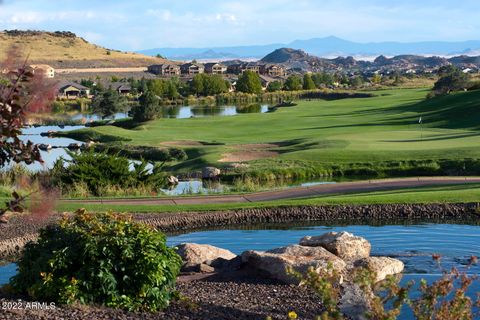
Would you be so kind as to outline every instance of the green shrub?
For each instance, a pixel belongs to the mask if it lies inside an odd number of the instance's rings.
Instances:
[[[133,222],[130,217],[109,213],[91,214],[79,209],[72,218],[62,218],[58,225],[48,227],[40,231],[39,241],[27,244],[18,263],[19,272],[10,282],[15,291],[22,294],[28,294],[31,298],[46,301],[53,301],[63,305],[78,302],[85,304],[100,304],[110,307],[135,310],[155,311],[167,307],[174,293],[175,281],[180,269],[181,259],[172,248],[167,248],[165,235],[142,224]]]
[[[155,165],[151,171],[147,169],[148,162],[143,161],[138,164],[133,164],[133,171],[130,167],[130,162],[127,158],[116,155],[110,155],[106,153],[96,153],[92,151],[86,151],[78,154],[70,152],[68,153],[72,159],[67,161],[68,165],[64,166],[63,161],[60,160],[54,167],[52,171],[52,179],[62,186],[68,187],[79,183],[83,183],[93,195],[101,196],[101,190],[108,186],[119,186],[126,188],[145,186],[157,189],[163,186],[165,182],[165,176],[159,165]]]

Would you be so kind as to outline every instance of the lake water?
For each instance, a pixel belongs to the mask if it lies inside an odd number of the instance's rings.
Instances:
[[[442,254],[442,267],[448,269],[452,267],[464,268],[467,260],[471,255],[480,255],[480,226],[445,224],[418,224],[416,225],[397,225],[375,226],[362,225],[344,226],[326,226],[322,225],[314,226],[271,226],[241,230],[235,229],[195,232],[169,237],[168,242],[171,246],[186,242],[208,244],[228,249],[238,254],[246,250],[266,250],[297,243],[303,237],[308,235],[313,236],[332,231],[347,231],[367,239],[372,245],[372,255],[398,257],[406,264],[406,274],[437,274],[441,271],[432,259],[432,254]],[[469,271],[480,275],[480,266],[475,266]]]
[[[467,269],[468,259],[473,255],[480,256],[480,226],[456,224],[416,224],[414,225],[389,225],[379,226],[357,225],[346,226],[302,225],[293,226],[285,225],[266,225],[258,227],[245,227],[227,228],[223,230],[216,230],[192,232],[179,235],[169,236],[167,241],[168,245],[173,246],[186,242],[212,245],[231,250],[233,253],[239,254],[246,250],[266,250],[297,243],[300,238],[309,235],[315,236],[332,231],[347,231],[359,236],[364,237],[372,243],[372,255],[388,256],[397,258],[406,263],[402,283],[413,280],[418,284],[421,279],[432,282],[440,278],[443,270],[449,270],[453,267],[472,275],[480,274],[480,266],[476,265]],[[15,263],[0,267],[0,284],[7,283],[9,278],[16,273]],[[477,280],[471,287],[468,293],[470,297],[475,297],[477,292],[480,292],[480,284]],[[432,254],[438,254],[442,255],[440,267],[432,258]],[[406,311],[400,319],[410,319],[409,313]]]
[[[161,110],[160,117],[165,118],[173,118],[182,119],[200,117],[231,116],[248,113],[268,113],[270,105],[264,104],[250,104],[252,105],[240,106],[229,105],[211,106],[162,106]],[[79,113],[71,116],[71,120],[79,121],[83,123],[89,123],[89,122],[102,120],[102,117],[96,114]],[[128,112],[120,112],[107,119],[122,119],[128,117]]]
[[[29,170],[36,171],[52,168],[55,161],[61,157],[67,160],[70,159],[65,149],[70,143],[83,143],[83,142],[67,138],[50,138],[39,135],[49,131],[70,131],[85,128],[84,124],[74,126],[46,126],[30,127],[23,129],[20,138],[24,141],[29,140],[37,144],[49,144],[55,147],[60,147],[47,151],[41,151],[42,158],[44,162],[43,164],[35,163],[27,166]],[[269,111],[269,105],[252,104],[248,106],[231,106],[227,105],[223,106],[166,106],[162,107],[162,117],[167,118],[177,118],[182,119],[186,118],[199,117],[232,116],[244,113],[265,113]],[[95,114],[79,113],[71,116],[70,119],[85,124],[95,121],[102,120],[100,115]],[[129,117],[127,112],[122,112],[114,115],[108,119],[121,119]]]
[[[223,193],[230,191],[236,191],[238,190],[232,189],[232,185],[227,183],[223,183],[220,181],[212,181],[197,179],[191,179],[193,180],[180,181],[178,185],[172,186],[168,189],[162,189],[162,191],[165,195],[172,196],[212,194],[216,194]],[[276,189],[298,187],[304,187],[317,185],[324,184],[332,184],[337,182],[331,181],[291,181],[280,184],[268,186],[268,190]]]
[[[262,251],[297,243],[303,237],[309,235],[313,236],[332,231],[347,231],[359,236],[364,237],[372,243],[372,255],[395,257],[405,263],[405,270],[400,283],[405,286],[411,280],[415,281],[412,297],[416,297],[414,292],[418,289],[421,278],[431,283],[441,278],[443,270],[449,270],[454,267],[460,271],[472,275],[480,275],[480,264],[467,268],[469,258],[473,255],[480,256],[480,226],[448,224],[417,224],[415,225],[396,225],[374,226],[363,225],[341,226],[326,226],[322,225],[312,226],[264,226],[257,229],[248,227],[242,230],[232,228],[223,230],[194,232],[168,237],[168,245],[174,246],[184,242],[206,244],[228,249],[237,254],[241,254],[244,250],[257,250]],[[480,281],[476,280],[466,294],[475,302],[480,289]],[[406,306],[398,320],[409,320],[414,318],[410,309]],[[440,265],[432,259],[432,254],[438,254],[442,256]],[[479,311],[477,307],[475,311]]]

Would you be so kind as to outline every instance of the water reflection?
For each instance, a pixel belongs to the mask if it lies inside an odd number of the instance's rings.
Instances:
[[[269,109],[269,105],[252,104],[247,106],[166,106],[162,107],[161,114],[162,118],[173,118],[182,119],[198,117],[227,116],[233,116],[238,114],[249,113],[266,113]]]
[[[166,195],[172,196],[191,195],[197,195],[208,194],[223,193],[229,190],[229,185],[221,183],[220,181],[196,180],[190,180],[186,181],[181,181],[176,185],[172,185],[167,189],[160,190]]]
[[[196,195],[200,195],[215,194],[231,192],[245,192],[241,188],[241,184],[237,185],[219,180],[214,181],[197,179],[192,179],[190,180],[181,181],[176,185],[172,185],[167,189],[161,189],[162,193],[169,196]],[[306,181],[299,181],[291,180],[282,182],[266,184],[260,188],[262,189],[269,190],[287,188],[300,187],[304,187],[325,184],[333,184],[337,182],[333,181],[322,181],[317,180],[305,182]]]

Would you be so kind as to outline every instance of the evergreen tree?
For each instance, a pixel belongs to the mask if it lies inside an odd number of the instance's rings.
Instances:
[[[279,81],[273,81],[268,84],[267,89],[268,92],[274,92],[282,90],[282,83]]]
[[[135,107],[131,110],[130,114],[136,122],[143,122],[153,120],[157,118],[160,114],[161,110],[160,101],[158,97],[151,91],[148,90],[142,94],[142,95],[139,99],[139,105]]]
[[[469,76],[461,71],[460,69],[455,67],[451,68],[445,68],[444,70],[440,70],[439,74],[441,75],[440,79],[436,82],[433,89],[436,94],[444,94],[449,93],[453,91],[458,91],[464,89],[468,86],[469,80]]]
[[[301,90],[303,86],[302,83],[302,79],[298,76],[294,75],[290,75],[292,76],[289,76],[285,83],[284,88],[285,90],[290,91],[296,91]]]
[[[247,93],[253,93],[258,94],[262,92],[262,87],[261,80],[258,74],[252,71],[246,71],[238,78],[236,87],[237,91]]]
[[[308,74],[308,73],[304,75],[303,84],[303,89],[306,90],[312,90],[316,89],[316,86],[312,78],[311,74]]]
[[[110,88],[101,93],[99,93],[94,99],[92,103],[92,110],[93,112],[101,115],[103,120],[104,119],[112,116],[116,113],[123,110],[126,106],[126,101],[124,97],[120,96],[118,92]]]

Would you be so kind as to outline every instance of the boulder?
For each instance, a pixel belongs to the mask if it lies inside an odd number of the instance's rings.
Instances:
[[[213,167],[206,167],[202,169],[202,178],[205,179],[213,179],[219,177],[221,173],[221,170],[217,168]]]
[[[216,259],[221,258],[228,260],[233,259],[238,256],[228,250],[227,250],[209,245],[205,245],[189,243],[185,243],[177,246],[177,255],[178,253],[184,262],[183,269],[189,268],[189,267],[202,264]]]
[[[81,149],[82,145],[79,143],[71,143],[66,147],[71,150],[76,150]]]
[[[341,258],[347,261],[354,261],[360,259],[369,257],[371,249],[371,244],[366,239],[359,237],[347,232],[331,232],[315,237],[306,236],[300,240],[300,246],[317,247],[322,247]]]
[[[39,143],[38,148],[43,151],[47,151],[52,149],[52,145],[48,144],[40,144]]]
[[[167,176],[167,180],[170,185],[177,185],[179,183],[179,179],[177,177],[173,176],[169,176],[168,178]]]
[[[376,273],[376,282],[378,282],[386,279],[387,276],[391,275],[395,275],[400,273],[404,270],[404,266],[403,262],[397,259],[386,257],[370,257],[362,259],[355,262],[355,267],[362,267],[367,268],[372,271]]]
[[[373,296],[371,292],[366,292],[360,288],[359,284],[351,283],[344,283],[341,287],[342,291],[342,295],[339,302],[339,307],[341,312],[350,319],[355,320],[366,320],[369,318],[365,315],[369,310],[369,302],[372,300]]]
[[[186,265],[182,267],[181,271],[184,273],[211,273],[215,272],[215,268],[207,264],[203,263],[202,264],[190,265]]]
[[[242,254],[242,261],[251,268],[267,273],[270,278],[275,279],[288,284],[298,284],[299,280],[294,276],[287,272],[287,267],[290,267],[297,272],[305,274],[311,266],[316,271],[325,270],[330,263],[336,271],[341,272],[345,269],[346,263],[342,260],[321,247],[304,247],[297,245],[291,246],[275,249],[265,252],[251,251],[247,251]]]
[[[96,142],[90,141],[87,142],[82,145],[82,150],[87,150],[94,147],[95,143]]]
[[[233,259],[228,260],[223,258],[218,258],[214,260],[209,260],[204,263],[214,268],[218,271],[231,271],[238,270],[241,268],[242,260],[240,256],[238,256]]]

